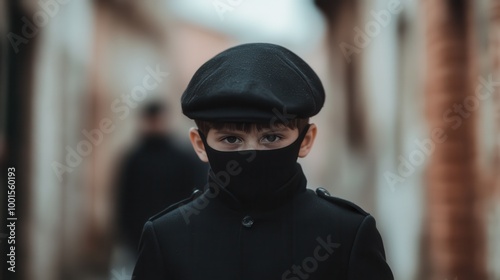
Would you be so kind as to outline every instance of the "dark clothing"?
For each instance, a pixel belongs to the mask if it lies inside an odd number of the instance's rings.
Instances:
[[[199,197],[194,197],[176,205],[153,217],[145,224],[141,241],[139,256],[133,275],[134,280],[153,280],[158,279],[181,280],[235,280],[239,279],[264,280],[280,279],[339,280],[393,280],[392,272],[386,262],[382,240],[376,228],[374,218],[357,206],[347,201],[329,196],[326,191],[319,189],[315,192],[306,188],[306,179],[299,164],[293,178],[266,200],[261,201],[258,205],[246,206],[237,201],[227,190],[218,188],[214,180],[210,178],[210,186]]]
[[[152,135],[141,139],[138,146],[129,154],[125,157],[118,180],[119,206],[118,212],[120,229],[126,242],[135,250],[138,246],[143,226],[148,218],[164,209],[168,206],[190,196],[194,188],[199,188],[206,184],[208,166],[199,160],[192,149],[182,148],[170,138],[163,135]]]

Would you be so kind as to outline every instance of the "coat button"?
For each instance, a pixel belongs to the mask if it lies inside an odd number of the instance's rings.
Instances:
[[[242,224],[243,226],[248,228],[252,227],[252,226],[254,223],[254,221],[252,217],[250,216],[245,216],[242,220]]]
[[[331,196],[329,192],[324,188],[322,187],[320,187],[316,189],[316,193],[321,196],[325,197],[329,197]]]
[[[191,195],[194,197],[196,197],[200,195],[201,193],[202,192],[198,189],[194,189]]]

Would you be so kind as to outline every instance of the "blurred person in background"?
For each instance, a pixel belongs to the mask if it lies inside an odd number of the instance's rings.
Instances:
[[[199,188],[204,185],[207,178],[208,167],[198,160],[194,152],[176,141],[169,129],[168,120],[168,107],[159,102],[153,102],[145,106],[141,114],[141,129],[138,143],[126,154],[121,166],[118,171],[117,185],[118,199],[118,213],[119,233],[125,246],[135,252],[138,245],[144,223],[153,215],[172,204],[189,196],[195,188]]]

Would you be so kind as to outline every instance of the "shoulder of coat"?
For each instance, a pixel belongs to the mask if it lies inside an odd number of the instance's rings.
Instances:
[[[335,205],[351,212],[355,212],[364,216],[365,216],[369,215],[370,214],[362,209],[362,208],[355,204],[347,200],[342,199],[331,195],[330,194],[325,188],[321,187],[320,187],[316,189],[316,192],[317,196]]]
[[[156,214],[148,219],[148,221],[153,221],[158,218],[188,203],[192,201],[202,194],[202,191],[198,189],[194,189],[190,197],[184,199],[173,204],[172,204]]]

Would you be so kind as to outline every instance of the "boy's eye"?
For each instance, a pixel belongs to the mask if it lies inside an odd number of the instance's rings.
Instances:
[[[238,137],[232,136],[227,136],[222,139],[223,142],[231,144],[239,143],[240,139],[239,141]]]
[[[265,135],[263,138],[263,142],[269,143],[273,143],[278,141],[282,139],[281,138],[279,135],[273,134],[268,134],[270,135]]]

